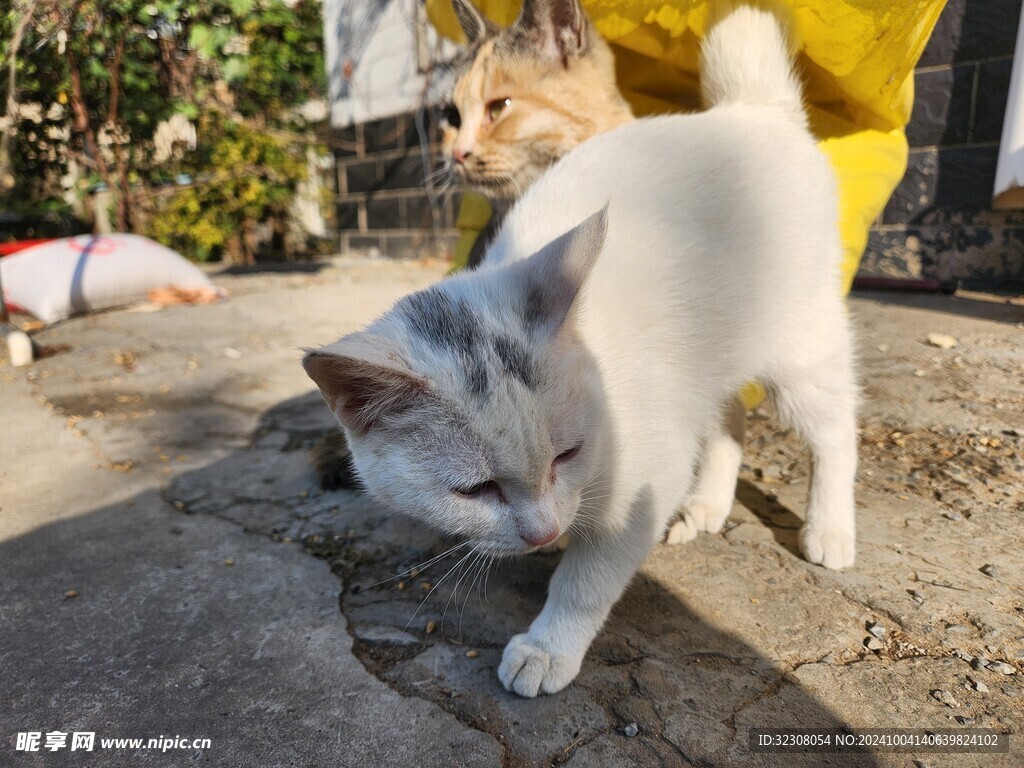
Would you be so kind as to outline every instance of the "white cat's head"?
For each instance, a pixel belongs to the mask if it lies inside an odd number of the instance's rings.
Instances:
[[[447,533],[470,539],[484,551],[509,554],[526,552],[554,540],[574,523],[585,486],[604,468],[606,417],[600,372],[576,332],[576,301],[605,240],[605,209],[528,258],[452,278],[403,299],[368,328],[306,355],[303,364],[347,434],[358,474],[370,494],[390,508],[422,520]]]

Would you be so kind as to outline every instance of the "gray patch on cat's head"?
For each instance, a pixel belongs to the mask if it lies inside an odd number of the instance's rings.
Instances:
[[[476,396],[486,396],[490,386],[480,321],[464,298],[449,296],[447,292],[436,286],[407,297],[396,306],[396,311],[414,336],[434,348],[445,351],[458,359],[465,371],[467,389]]]
[[[478,397],[486,397],[490,389],[489,375],[487,369],[479,360],[474,358],[466,369],[467,383],[467,387],[472,394]]]
[[[465,299],[450,297],[447,292],[435,286],[413,294],[403,299],[396,308],[413,332],[427,343],[454,352],[472,356],[480,343],[479,322]]]
[[[534,363],[529,354],[525,345],[507,335],[498,335],[492,341],[492,348],[502,364],[504,373],[516,379],[529,389],[535,389],[537,385],[537,376]]]
[[[547,325],[547,315],[546,308],[549,302],[548,293],[538,280],[530,276],[522,293],[522,303],[519,310],[525,329],[530,336],[534,336],[543,327]]]
[[[539,383],[538,364],[531,354],[531,324],[536,322],[528,305],[517,311],[522,324],[518,327],[501,324],[478,313],[465,298],[451,293],[439,285],[404,298],[396,307],[396,313],[416,341],[451,358],[454,370],[460,372],[467,392],[483,400],[489,399],[492,388],[504,378],[518,382],[528,389],[535,390]]]

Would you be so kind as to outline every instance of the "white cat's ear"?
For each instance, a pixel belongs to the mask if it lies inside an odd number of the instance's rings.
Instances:
[[[473,45],[480,40],[492,35],[497,34],[498,30],[475,6],[471,0],[452,0],[453,9],[456,15],[459,24],[466,38],[467,44]]]
[[[566,233],[550,243],[535,254],[510,266],[522,298],[524,315],[530,325],[552,334],[562,327],[570,313],[577,297],[605,246],[608,224],[608,204]]]
[[[397,415],[421,403],[428,394],[427,381],[407,370],[372,359],[360,353],[365,346],[358,338],[366,334],[354,334],[326,348],[307,352],[302,363],[308,375],[318,386],[324,399],[341,424],[358,434],[364,433],[384,420]]]
[[[588,47],[588,24],[579,0],[524,0],[523,7],[515,26],[526,32],[539,44],[540,52],[547,57],[561,62],[563,66],[568,67],[569,61],[583,53]]]

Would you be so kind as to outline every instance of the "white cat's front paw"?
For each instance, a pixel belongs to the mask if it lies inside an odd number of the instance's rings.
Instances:
[[[583,656],[575,657],[555,654],[546,650],[543,643],[527,634],[521,634],[513,637],[505,648],[498,672],[499,677],[506,690],[531,699],[541,693],[553,694],[561,690],[574,680],[580,669]]]
[[[801,531],[801,548],[805,557],[809,562],[822,565],[827,568],[834,569],[840,569],[852,566],[855,560],[856,548],[854,531],[836,527],[822,529],[805,526]]]

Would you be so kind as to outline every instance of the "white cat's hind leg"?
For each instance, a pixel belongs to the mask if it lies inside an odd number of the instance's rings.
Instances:
[[[812,453],[812,470],[806,522],[801,532],[801,547],[807,560],[835,570],[852,566],[856,557],[854,489],[857,458],[856,411],[857,398],[848,333],[844,327],[832,338],[833,346],[830,354],[810,365],[789,367],[772,373],[779,416],[799,431],[807,442]]]
[[[682,544],[691,540],[700,532],[718,533],[731,511],[735,493],[739,468],[741,464],[746,421],[745,409],[739,397],[734,397],[724,408],[721,417],[712,424],[706,436],[703,456],[694,490],[686,502],[679,520],[671,526],[666,538],[668,544]]]

